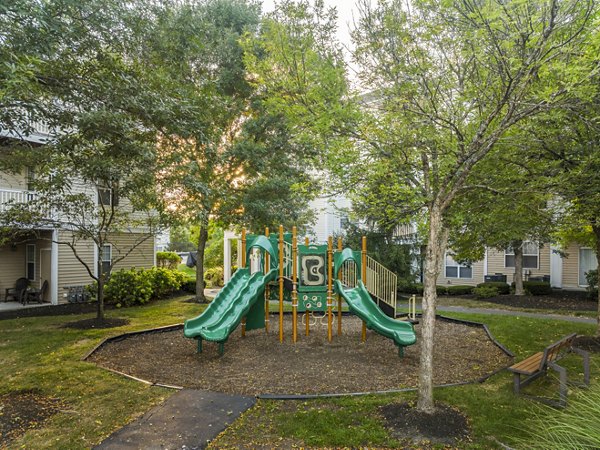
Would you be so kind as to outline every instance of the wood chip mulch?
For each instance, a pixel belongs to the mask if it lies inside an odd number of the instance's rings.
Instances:
[[[313,324],[309,337],[304,335],[304,327],[299,320],[297,344],[291,342],[291,317],[285,316],[285,341],[279,344],[277,316],[271,317],[271,331],[268,335],[262,330],[248,331],[245,338],[241,338],[239,328],[233,332],[225,346],[225,354],[219,357],[216,343],[204,342],[204,353],[196,353],[196,341],[184,338],[182,330],[136,335],[119,341],[107,343],[90,356],[88,360],[105,367],[156,383],[246,395],[273,394],[318,394],[384,391],[417,386],[420,343],[420,325],[416,326],[417,344],[406,348],[404,358],[398,357],[397,349],[391,340],[369,331],[366,344],[360,342],[362,322],[355,317],[343,317],[343,336],[336,336],[337,327],[334,321],[334,335],[331,344],[327,340],[327,328],[323,323]],[[492,342],[482,328],[439,320],[436,325],[434,361],[434,384],[441,384],[474,381],[510,364],[511,359]]]

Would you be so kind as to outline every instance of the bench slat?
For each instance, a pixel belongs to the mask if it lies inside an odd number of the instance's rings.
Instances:
[[[509,371],[521,373],[528,375],[540,370],[540,364],[543,358],[544,352],[539,352],[508,368]]]

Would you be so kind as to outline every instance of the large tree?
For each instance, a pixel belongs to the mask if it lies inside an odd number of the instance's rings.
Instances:
[[[307,2],[300,2],[299,8],[287,2],[282,2],[282,9],[295,12],[294,16],[277,15],[278,23],[263,40],[262,47],[270,56],[256,69],[273,88],[280,88],[279,102],[291,110],[290,116],[305,128],[312,126],[316,132],[353,138],[359,168],[352,180],[379,180],[379,198],[376,202],[381,220],[391,225],[408,219],[411,212],[423,217],[426,241],[421,355],[420,360],[418,409],[428,412],[433,411],[433,338],[435,325],[436,285],[448,239],[445,217],[459,194],[465,189],[469,174],[489,153],[505,133],[521,121],[552,107],[557,100],[568,95],[570,84],[586,74],[577,70],[575,49],[587,43],[586,27],[593,10],[592,3],[585,1],[482,1],[438,2],[420,0],[408,2],[382,0],[376,7],[361,1],[361,13],[353,37],[356,48],[354,55],[362,88],[372,93],[361,98],[363,119],[352,128],[355,108],[339,109],[346,91],[335,86],[344,86],[331,51],[331,34],[325,14],[308,14]],[[345,146],[340,159],[340,147],[332,144],[330,161],[350,163]],[[561,73],[560,83],[549,83],[548,76]]]

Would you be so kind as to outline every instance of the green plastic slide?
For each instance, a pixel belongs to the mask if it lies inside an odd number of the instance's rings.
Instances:
[[[277,277],[277,269],[272,269],[266,274],[258,272],[251,275],[248,268],[240,268],[223,288],[200,316],[184,321],[184,337],[198,339],[198,348],[200,352],[202,340],[217,342],[223,344],[257,300],[264,298],[265,285]],[[222,352],[222,345],[219,351]]]
[[[380,308],[373,301],[369,293],[361,280],[356,288],[345,290],[343,285],[339,280],[335,280],[335,291],[342,296],[349,306],[350,311],[363,320],[368,328],[388,338],[392,339],[398,347],[400,356],[403,356],[403,351],[404,347],[415,344],[416,338],[414,328],[412,323],[393,319],[384,314]]]

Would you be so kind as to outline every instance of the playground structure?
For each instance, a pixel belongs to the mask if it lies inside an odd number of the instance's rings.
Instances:
[[[414,344],[416,340],[413,323],[396,320],[396,275],[367,255],[366,238],[362,238],[362,250],[342,249],[342,241],[338,238],[337,249],[333,248],[333,238],[329,237],[327,244],[311,244],[306,237],[303,245],[298,243],[296,226],[291,233],[285,233],[281,225],[278,235],[270,235],[267,228],[264,235],[251,235],[242,230],[241,243],[241,266],[200,316],[186,321],[184,325],[184,336],[198,341],[198,351],[202,352],[203,339],[218,343],[220,355],[224,353],[224,345],[231,333],[241,324],[242,337],[248,330],[263,329],[269,333],[270,301],[277,300],[279,307],[279,341],[284,342],[284,301],[292,304],[292,342],[296,342],[298,338],[298,314],[302,314],[306,336],[310,333],[311,319],[316,318],[315,313],[321,313],[320,319],[327,321],[327,334],[329,343],[333,338],[333,319],[335,306],[337,317],[337,334],[342,335],[342,299],[346,302],[350,311],[363,321],[361,340],[365,342],[367,328],[393,340],[401,357],[405,347]]]

